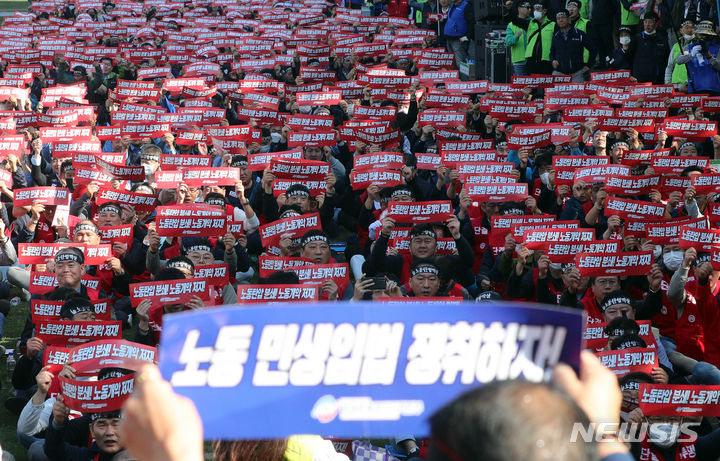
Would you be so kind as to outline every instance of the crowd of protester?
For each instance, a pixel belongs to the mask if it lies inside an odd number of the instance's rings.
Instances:
[[[311,0],[273,3],[261,1],[121,2],[41,0],[3,20],[0,49],[0,336],[7,316],[18,316],[18,301],[31,303],[12,372],[13,395],[4,406],[18,417],[18,437],[31,460],[128,459],[118,438],[119,412],[80,413],[60,390],[87,376],[87,363],[56,361],[83,341],[128,339],[151,353],[160,342],[164,315],[222,305],[277,302],[396,301],[442,303],[528,301],[585,311],[589,331],[599,330],[592,348],[618,376],[623,393],[623,420],[665,427],[683,417],[645,416],[637,402],[642,385],[720,386],[720,231],[720,176],[713,162],[720,154],[717,10],[709,2],[649,2],[520,1],[506,3],[507,36],[514,74],[511,83],[492,83],[472,76],[476,43],[473,5],[466,0],[346,2]],[[720,451],[720,432],[715,418],[684,418],[698,423],[696,442],[633,443],[635,459],[716,459]],[[626,351],[648,354],[656,360],[627,374],[612,363]],[[391,452],[404,459],[421,456],[421,441],[399,436]],[[448,438],[434,459],[480,459]],[[98,381],[127,382],[135,366],[93,370]],[[432,429],[447,431],[439,413]],[[286,451],[288,443],[261,449]],[[102,320],[100,330],[85,327]]]

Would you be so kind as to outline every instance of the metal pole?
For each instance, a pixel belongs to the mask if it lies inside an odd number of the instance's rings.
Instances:
[[[441,31],[440,29],[441,19],[438,19],[437,24],[438,42],[440,37]],[[441,15],[439,0],[436,0],[436,12]]]

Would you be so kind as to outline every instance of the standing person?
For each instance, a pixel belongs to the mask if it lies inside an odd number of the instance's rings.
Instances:
[[[529,16],[532,9],[531,4],[528,0],[523,0],[517,6],[517,15],[513,17],[507,28],[506,35],[506,46],[510,47],[513,70],[513,75],[528,75],[526,58],[527,32],[531,20]]]
[[[639,28],[640,20],[639,12],[642,10],[634,10],[631,8],[632,4],[632,0],[620,0],[620,25],[630,28],[632,32],[636,32]]]
[[[633,64],[633,58],[630,46],[632,42],[631,30],[624,26],[619,27],[619,42],[620,46],[612,51],[610,56],[607,59],[608,66],[614,70],[632,70]]]
[[[527,30],[527,44],[526,49],[527,69],[530,74],[552,74],[552,67],[550,59],[550,51],[553,35],[555,31],[555,23],[547,18],[547,8],[544,0],[536,0],[533,6],[533,19],[530,23]]]
[[[584,57],[584,52],[592,48],[585,33],[570,25],[570,15],[567,9],[558,12],[556,16],[557,26],[557,30],[554,35],[551,44],[550,57],[554,71],[553,74],[562,75],[571,75],[573,82],[578,83],[583,82],[584,78],[583,74],[589,70],[588,64]]]
[[[467,63],[468,59],[475,60],[474,27],[474,14],[472,4],[465,0],[455,0],[448,10],[448,18],[444,28],[444,33],[448,50],[454,53],[456,66],[459,70],[461,63]]]
[[[689,50],[689,54],[684,54],[678,57],[678,63],[686,62],[687,69],[689,74],[688,89],[688,93],[696,93],[707,92],[712,94],[716,94],[720,93],[720,77],[717,72],[720,71],[720,60],[717,59],[720,52],[720,41],[714,29],[714,24],[710,21],[700,21],[697,28],[696,33],[697,37],[688,46]]]
[[[635,36],[635,38],[631,44],[631,53],[633,57],[633,65],[632,74],[639,82],[650,82],[654,84],[662,84],[664,81],[665,70],[669,49],[664,35],[657,33],[658,15],[652,11],[646,13],[643,22],[643,31]]]
[[[597,51],[597,46],[590,31],[591,27],[590,20],[582,16],[583,5],[587,5],[580,0],[568,0],[566,7],[570,15],[570,22],[571,26],[585,33],[593,48]],[[595,63],[597,56],[596,51],[591,57],[589,49],[586,49],[583,54],[583,58],[588,65],[588,67],[592,67]]]
[[[692,19],[688,18],[681,23],[680,32],[682,36],[679,43],[674,44],[668,58],[668,61],[665,73],[665,84],[672,84],[676,90],[683,92],[688,92],[688,76],[686,64],[687,58],[690,54],[690,45],[695,39],[695,24]]]
[[[614,47],[613,31],[616,29],[615,23],[615,19],[617,15],[618,2],[614,0],[593,0],[591,6],[587,5],[591,12],[590,17],[592,21],[592,26],[590,32],[591,38],[596,45],[598,52],[600,66],[604,66],[611,54]]]

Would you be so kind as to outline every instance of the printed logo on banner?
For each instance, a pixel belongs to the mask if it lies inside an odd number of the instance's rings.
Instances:
[[[525,378],[535,382],[550,378],[552,366],[562,360],[577,369],[581,344],[582,317],[578,312],[501,305],[480,309],[473,305],[456,305],[449,311],[445,305],[392,304],[378,305],[342,304],[331,310],[319,305],[295,305],[286,307],[222,308],[169,316],[165,319],[160,351],[162,373],[180,394],[190,397],[198,408],[208,438],[277,438],[299,432],[343,436],[379,436],[396,433],[402,427],[417,434],[427,433],[426,417],[464,390],[498,379]],[[243,414],[247,417],[234,419],[238,424],[227,425],[227,417]],[[252,416],[274,414],[271,419]],[[241,393],[245,399],[228,398]]]

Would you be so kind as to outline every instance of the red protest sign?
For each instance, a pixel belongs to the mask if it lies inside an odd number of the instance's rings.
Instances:
[[[200,265],[194,267],[194,278],[199,279],[207,279],[209,285],[217,287],[223,287],[229,283],[228,264],[220,263],[222,264]]]
[[[112,181],[116,178],[96,168],[78,167],[75,172],[74,179],[76,184],[81,184],[86,185],[92,182],[98,183],[101,187],[110,188],[112,187]]]
[[[640,383],[638,395],[639,406],[645,416],[685,416],[689,417],[704,416],[720,416],[720,386],[712,385],[695,386],[691,385],[671,385]]]
[[[259,273],[260,277],[264,278],[277,271],[285,271],[290,270],[295,267],[305,266],[314,262],[308,258],[285,257],[265,255],[262,255],[258,257]]]
[[[208,155],[179,155],[167,154],[165,155],[161,155],[160,160],[160,167],[166,170],[175,170],[193,167],[210,167],[212,158]]]
[[[482,162],[480,163],[458,163],[457,168],[460,178],[463,182],[469,176],[505,174],[512,174],[516,164],[507,162]]]
[[[476,201],[493,201],[497,202],[510,201],[524,201],[528,196],[528,187],[527,183],[497,183],[495,184],[473,184],[464,186],[466,194],[472,197]]]
[[[329,130],[333,128],[334,122],[334,117],[330,115],[325,116],[321,115],[312,115],[296,114],[288,116],[286,123],[293,130],[304,130],[308,131],[317,130]]]
[[[56,254],[60,249],[68,247],[79,247],[83,249],[82,245],[70,243],[18,243],[18,262],[21,264],[44,264]]]
[[[425,153],[417,153],[416,156],[417,163],[416,165],[419,170],[428,170],[435,171],[442,163],[441,156],[437,154]]]
[[[38,299],[31,300],[31,316],[33,324],[38,324],[42,322],[47,322],[56,320],[60,320],[61,309],[66,301],[50,301]],[[93,301],[95,306],[96,320],[111,321],[111,313],[112,301],[108,299]]]
[[[132,181],[143,181],[146,175],[143,166],[128,166],[112,164],[103,160],[102,158],[96,157],[95,162],[96,166],[106,173],[113,176],[118,179]]]
[[[525,243],[526,247],[533,250],[539,249],[544,250],[552,243],[556,243],[561,242],[565,243],[582,242],[589,242],[595,240],[595,231],[584,229],[565,229],[543,228],[531,229],[524,231],[522,239],[520,241]]]
[[[448,201],[410,202],[400,202],[390,201],[387,208],[388,214],[394,219],[396,223],[412,223],[414,224],[426,222],[437,222],[442,223],[452,216],[453,212],[452,202]]]
[[[688,225],[683,225],[680,229],[680,236],[678,244],[682,249],[694,248],[699,252],[708,252],[716,245],[720,245],[720,229],[702,229]]]
[[[121,339],[122,335],[122,322],[118,321],[75,321],[56,320],[40,323],[37,327],[36,336],[42,340],[44,344],[66,346],[76,345],[96,340],[105,339]]]
[[[669,136],[673,136],[695,140],[700,140],[714,136],[717,132],[717,122],[710,121],[684,120],[670,119],[665,122],[663,129]]]
[[[67,361],[76,371],[76,376],[96,376],[100,370],[111,365],[115,367],[133,370],[146,363],[157,363],[157,348],[120,339],[107,339],[89,342],[68,350]]]
[[[199,187],[212,185],[227,186],[231,186],[240,181],[240,172],[239,168],[224,167],[220,168],[209,168],[201,167],[199,168],[186,168],[182,170],[182,181],[191,187]]]
[[[169,236],[182,237],[193,236],[217,237],[226,234],[226,210],[217,207],[200,204],[187,204],[183,205],[161,206],[157,208],[156,230],[159,235],[164,236]]]
[[[665,205],[658,203],[632,200],[621,198],[615,196],[611,196],[607,198],[605,205],[605,216],[617,215],[624,219],[640,219],[663,218],[665,213]]]
[[[263,247],[277,246],[277,243],[283,235],[288,234],[292,238],[298,238],[308,231],[314,229],[320,230],[322,229],[318,213],[314,213],[295,217],[292,217],[269,223],[263,225],[258,228],[262,241]]]
[[[720,203],[708,202],[708,206],[705,214],[706,214],[710,223],[713,224],[720,222]]]
[[[590,119],[599,119],[607,117],[612,117],[614,114],[614,110],[610,107],[592,105],[594,106],[587,106],[565,107],[563,110],[563,121],[575,123],[576,122],[584,122]]]
[[[332,263],[330,264],[313,264],[291,268],[291,271],[296,273],[301,283],[306,284],[321,284],[327,280],[333,280],[339,287],[343,287],[349,285],[349,265],[345,263]]]
[[[59,376],[60,390],[63,396],[63,402],[69,409],[86,413],[112,411],[121,409],[125,401],[132,394],[134,387],[134,374],[129,374],[121,377],[98,381],[90,381],[69,379],[63,376]]]
[[[126,225],[103,227],[99,227],[98,230],[100,234],[100,239],[101,243],[112,245],[116,243],[120,243],[129,249],[132,244],[133,238],[133,225],[131,224]]]
[[[270,163],[275,158],[297,159],[302,159],[303,157],[302,149],[296,149],[292,150],[270,153],[266,153],[248,154],[248,169],[251,171],[263,171]]]
[[[611,175],[629,176],[631,173],[631,168],[626,165],[613,165],[608,164],[604,165],[592,166],[579,168],[575,170],[573,183],[577,183],[581,181],[586,184],[590,184],[600,182],[605,182],[606,178]]]
[[[342,99],[342,93],[339,91],[331,91],[329,92],[301,92],[296,94],[296,100],[299,106],[312,106],[335,105],[339,104]]]
[[[485,139],[481,140],[451,141],[439,141],[439,150],[441,153],[447,151],[469,151],[490,150],[495,149],[494,139]]]
[[[522,243],[525,233],[530,230],[541,229],[559,230],[578,229],[580,228],[580,222],[577,220],[569,220],[565,221],[555,221],[548,224],[532,222],[518,223],[512,224],[510,228],[510,234],[518,243]]]
[[[655,119],[651,118],[619,117],[603,117],[598,122],[594,129],[606,131],[623,131],[631,128],[640,133],[651,132],[654,130]]]
[[[388,252],[391,249],[397,250],[398,254],[405,255],[410,255],[410,237],[398,237],[390,240],[388,244]],[[441,238],[436,240],[436,253],[439,255],[452,254],[456,249],[456,243],[454,239],[450,238]]]
[[[14,206],[30,206],[37,202],[47,206],[52,205],[68,205],[70,200],[70,193],[67,188],[53,187],[39,187],[20,189],[14,190]]]
[[[57,280],[54,273],[32,271],[28,291],[32,294],[36,294],[41,295],[52,291],[58,284]],[[81,282],[86,288],[89,296],[91,300],[98,299],[99,295],[100,279],[86,274],[82,277]]]
[[[207,279],[190,278],[190,279],[171,280],[167,281],[147,282],[130,284],[130,291],[131,305],[136,308],[142,300],[148,299],[152,302],[152,306],[162,306],[168,304],[186,304],[196,296],[204,300],[210,300],[210,284]]]
[[[555,183],[558,185],[573,185],[575,174],[575,170],[588,167],[602,165],[607,165],[609,162],[609,157],[605,156],[553,156],[553,169],[556,174]]]
[[[651,190],[655,189],[660,190],[660,175],[653,175],[633,176],[612,174],[605,177],[605,189],[608,194],[627,195],[644,195],[649,194]]]
[[[575,264],[582,276],[593,277],[618,275],[616,276],[643,275],[649,273],[653,263],[653,251],[639,251],[637,252],[622,252],[613,254],[593,253],[581,253],[576,255],[575,260]]]
[[[85,257],[84,264],[90,266],[101,265],[105,264],[107,260],[114,256],[110,245],[100,244],[96,245],[86,244],[84,246]]]
[[[272,304],[290,302],[302,302],[317,301],[319,298],[319,286],[315,284],[289,285],[247,285],[239,284],[238,289],[237,298],[239,303],[255,303]]]
[[[419,126],[431,125],[434,127],[453,127],[464,126],[466,114],[465,112],[458,112],[446,110],[433,109],[424,111],[419,115],[418,120]]]
[[[158,189],[175,189],[182,181],[182,170],[169,170],[167,171],[157,171],[155,174],[155,181]]]
[[[337,144],[337,132],[333,130],[315,130],[311,131],[301,131],[295,132],[291,131],[288,135],[288,147],[318,147],[333,146]]]
[[[397,170],[370,169],[370,170],[351,171],[350,178],[353,190],[364,190],[372,184],[374,184],[381,188],[394,187],[403,184],[403,177],[401,172]]]
[[[674,220],[667,222],[649,222],[645,224],[645,237],[655,245],[669,245],[678,244],[681,236],[681,229],[685,226],[703,229],[708,226],[704,217],[692,220],[688,219]],[[630,232],[625,232],[624,235],[637,235]],[[687,236],[700,238],[699,236],[692,234]]]
[[[635,372],[640,372],[648,374],[652,374],[652,369],[658,367],[657,349],[647,348],[629,348],[629,349],[602,351],[595,354],[604,366],[610,369],[615,375],[622,376]]]
[[[555,242],[550,242],[545,249],[545,253],[553,263],[573,263],[575,259],[575,255],[579,253],[618,253],[621,249],[619,240],[594,240],[587,242],[577,242],[573,243]]]
[[[711,193],[717,193],[720,189],[720,174],[717,173],[713,174],[704,174],[696,175],[692,176],[691,185],[695,188],[697,195],[703,195]]]
[[[691,186],[692,182],[692,177],[670,176],[663,176],[661,183],[661,193],[664,198],[667,198],[673,192],[679,192],[684,194],[687,188]]]
[[[153,212],[157,206],[157,198],[153,195],[101,188],[98,192],[96,200],[97,206],[107,202],[116,202],[132,206],[137,212]]]
[[[293,179],[286,179],[278,178],[273,181],[273,195],[276,197],[286,193],[288,188],[295,184],[301,184],[305,186],[309,189],[311,197],[316,197],[326,192],[327,186],[325,179],[319,180]]]
[[[360,155],[356,155],[353,159],[353,172],[361,170],[373,169],[389,169],[400,170],[404,165],[404,159],[403,154],[394,152],[378,152]]]
[[[636,165],[651,165],[652,159],[655,156],[669,156],[670,150],[671,149],[657,150],[631,151],[621,151],[620,163],[633,166]]]
[[[270,162],[270,172],[278,178],[285,179],[322,181],[331,171],[330,163],[323,161],[310,160],[302,159],[297,159],[273,158]]]

